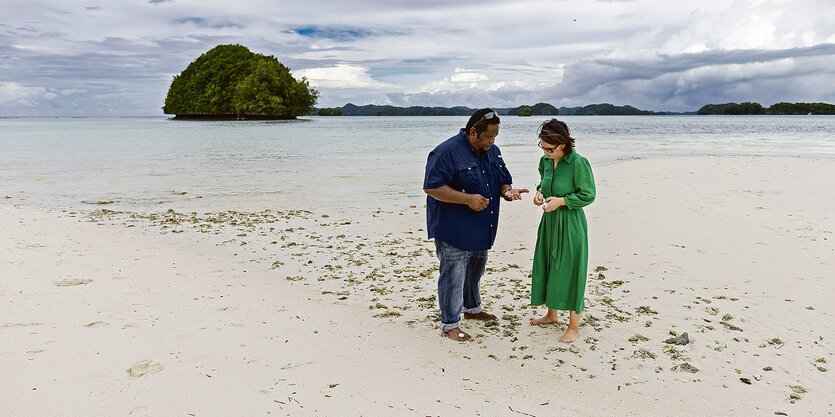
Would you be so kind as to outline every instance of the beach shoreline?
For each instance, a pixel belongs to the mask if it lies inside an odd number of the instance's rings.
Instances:
[[[586,210],[590,233],[588,302],[580,340],[569,347],[555,342],[561,333],[556,327],[531,328],[526,321],[543,311],[527,307],[528,274],[539,217],[530,200],[504,205],[497,238],[482,286],[485,308],[500,317],[497,323],[461,323],[476,340],[459,345],[442,338],[437,328],[436,263],[432,242],[426,239],[422,198],[411,196],[386,208],[372,205],[344,211],[316,206],[254,210],[134,212],[92,207],[88,210],[33,207],[0,200],[0,266],[4,271],[0,317],[0,368],[9,370],[0,390],[9,415],[254,415],[544,415],[568,412],[579,415],[826,415],[835,411],[828,395],[833,349],[833,244],[835,194],[828,179],[835,178],[835,161],[782,157],[702,156],[634,159],[594,167],[599,199]],[[689,334],[689,345],[664,343],[671,335]]]

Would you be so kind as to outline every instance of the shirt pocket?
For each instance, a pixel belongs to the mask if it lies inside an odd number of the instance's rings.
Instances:
[[[478,172],[479,168],[476,163],[467,162],[456,165],[456,172],[459,183],[457,188],[466,193],[478,193],[480,189],[480,181]]]
[[[497,186],[501,184],[511,184],[510,175],[503,160],[500,159],[491,163],[491,167],[493,172],[493,180]]]

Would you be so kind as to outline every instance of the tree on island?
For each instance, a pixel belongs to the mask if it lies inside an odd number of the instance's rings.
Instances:
[[[558,115],[559,113],[558,109],[551,104],[545,103],[540,102],[532,106],[524,105],[506,110],[508,115],[528,116],[541,115]]]
[[[338,107],[334,107],[336,108],[322,108],[318,110],[319,111],[314,114],[318,114],[320,116],[342,116],[342,109]]]
[[[746,102],[742,103],[707,104],[698,110],[698,114],[703,115],[709,114],[714,115],[752,115],[765,114],[765,110],[761,104],[753,102]]]
[[[310,87],[306,79],[299,81],[293,78],[288,69],[274,57],[253,53],[242,45],[219,45],[198,57],[179,75],[174,76],[163,107],[164,113],[173,114],[179,119],[291,119],[310,113],[318,97],[318,92]]]
[[[808,114],[819,115],[835,115],[835,105],[821,102],[809,103],[794,103],[780,102],[774,104],[768,108],[767,113],[777,115],[804,115]]]
[[[708,104],[699,109],[698,114],[721,115],[757,115],[761,114],[774,115],[805,115],[809,114],[822,115],[831,115],[835,114],[835,105],[826,103],[794,103],[782,102],[776,103],[767,108],[763,108],[761,104],[754,102],[747,102],[743,103]]]

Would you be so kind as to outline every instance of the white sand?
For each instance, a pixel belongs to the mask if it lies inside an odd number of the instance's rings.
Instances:
[[[486,307],[501,317],[497,324],[463,322],[476,341],[459,345],[440,336],[436,322],[434,246],[425,239],[422,200],[416,199],[397,209],[369,207],[349,219],[310,207],[310,211],[147,216],[118,213],[96,214],[19,206],[9,198],[0,203],[0,416],[167,415],[416,416],[435,415],[530,416],[569,415],[828,415],[832,414],[833,308],[835,162],[780,158],[698,157],[627,161],[595,169],[599,198],[588,210],[591,250],[587,313],[580,340],[569,348],[556,342],[562,330],[555,327],[531,328],[526,321],[543,311],[526,307],[529,267],[539,214],[529,201],[504,205],[500,234],[481,288]],[[689,333],[691,344],[672,348],[663,342],[671,331]],[[649,340],[628,342],[637,333]],[[684,372],[685,363],[699,371]]]

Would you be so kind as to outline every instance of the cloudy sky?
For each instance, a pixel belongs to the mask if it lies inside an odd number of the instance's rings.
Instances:
[[[4,0],[0,22],[0,116],[33,115],[162,115],[161,107],[172,78],[199,55],[219,44],[240,43],[253,51],[274,56],[321,92],[318,106],[340,106],[347,103],[438,106],[501,107],[548,102],[560,107],[606,102],[652,110],[692,111],[707,103],[756,101],[768,106],[778,101],[835,101],[835,0],[508,0],[328,1],[306,0],[49,0]]]

